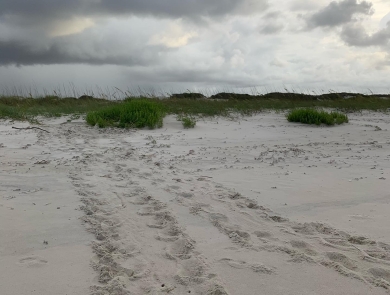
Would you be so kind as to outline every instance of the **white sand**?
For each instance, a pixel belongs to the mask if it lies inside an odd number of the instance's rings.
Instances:
[[[386,114],[366,112],[349,115],[351,123],[335,127],[319,127],[288,123],[283,114],[267,113],[237,120],[213,119],[198,122],[195,129],[186,130],[172,117],[167,117],[163,128],[158,130],[101,130],[89,127],[83,121],[45,120],[40,127],[49,131],[11,129],[12,126],[27,127],[27,123],[2,122],[0,126],[0,295],[51,294],[226,294],[387,294],[390,286],[390,119]]]

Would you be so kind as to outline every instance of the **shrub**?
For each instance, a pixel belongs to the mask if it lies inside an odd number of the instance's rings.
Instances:
[[[324,111],[318,111],[314,109],[297,109],[291,111],[287,116],[287,120],[290,122],[300,122],[306,124],[314,124],[318,125],[323,124],[330,125],[346,123],[348,122],[348,118],[346,115],[336,112],[328,113]]]
[[[101,110],[87,113],[86,120],[89,125],[95,126],[96,124],[101,128],[112,126],[114,127],[127,128],[133,127],[140,128],[146,127],[153,128],[160,128],[163,124],[163,119],[165,115],[159,104],[155,102],[142,99],[137,99],[133,100],[129,100],[121,104],[111,106]]]
[[[194,128],[196,124],[196,122],[194,118],[188,117],[183,117],[181,120],[184,128],[188,129],[189,128]]]

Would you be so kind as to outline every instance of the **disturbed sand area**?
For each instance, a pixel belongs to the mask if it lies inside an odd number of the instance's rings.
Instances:
[[[349,115],[351,123],[335,127],[319,127],[288,123],[283,114],[268,113],[232,120],[216,118],[198,122],[195,129],[186,130],[172,117],[166,117],[162,130],[105,130],[89,127],[82,121],[44,120],[40,127],[51,133],[35,130],[15,130],[11,126],[26,127],[28,123],[2,122],[0,144],[0,278],[1,294],[195,294],[388,294],[390,286],[390,173],[390,120],[387,114],[365,112]]]

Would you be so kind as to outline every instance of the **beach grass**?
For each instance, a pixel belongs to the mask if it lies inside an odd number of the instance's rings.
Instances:
[[[348,119],[347,115],[337,112],[333,112],[329,113],[325,111],[321,110],[321,111],[314,109],[307,108],[305,109],[298,109],[292,110],[288,113],[286,117],[289,122],[298,122],[306,124],[310,124],[321,125],[321,124],[330,125],[348,123]]]
[[[8,96],[0,97],[0,118],[12,119],[15,120],[23,120],[30,121],[35,119],[39,116],[50,117],[57,117],[65,115],[81,114],[85,114],[88,112],[98,110],[111,105],[118,104],[119,102],[93,98],[77,99],[72,97],[60,98],[56,96],[48,96],[36,98],[28,98]]]
[[[178,114],[182,113],[191,115],[210,116],[229,116],[233,114],[250,115],[258,113],[267,110],[282,111],[301,108],[327,108],[345,112],[353,112],[365,110],[380,111],[387,112],[390,108],[390,100],[375,96],[358,96],[346,99],[345,98],[315,99],[310,99],[293,95],[289,97],[284,95],[280,96],[275,95],[270,97],[264,96],[260,96],[255,99],[204,99],[200,100],[188,99],[165,99],[160,101],[169,114]]]
[[[196,126],[196,122],[195,118],[191,117],[183,117],[181,121],[182,121],[183,126],[185,129],[194,128]]]
[[[390,108],[390,100],[388,95],[383,96],[377,95],[364,95],[356,94],[352,96],[348,96],[335,93],[319,95],[307,95],[292,93],[270,93],[265,95],[227,96],[215,96],[216,99],[208,98],[196,98],[185,96],[175,96],[161,99],[154,97],[134,97],[118,100],[103,99],[86,96],[78,98],[49,95],[41,97],[0,96],[0,118],[19,120],[36,121],[39,116],[56,117],[66,115],[77,115],[84,116],[88,113],[88,124],[96,124],[102,127],[107,126],[116,126],[121,127],[135,125],[134,118],[125,116],[118,109],[125,109],[130,110],[128,105],[129,101],[148,101],[160,109],[162,113],[192,117],[211,117],[215,116],[230,117],[237,115],[251,115],[268,110],[279,111],[287,111],[296,109],[315,108],[329,109],[345,113],[367,110],[387,112]],[[144,124],[154,125],[146,119],[146,123],[140,123],[140,126]],[[160,126],[156,122],[155,127]]]
[[[97,125],[101,128],[108,127],[131,128],[141,128],[148,127],[152,129],[162,127],[163,121],[165,114],[161,105],[154,101],[143,99],[131,99],[119,104],[106,107],[100,110],[89,112],[87,113],[86,120],[88,124],[93,126]]]

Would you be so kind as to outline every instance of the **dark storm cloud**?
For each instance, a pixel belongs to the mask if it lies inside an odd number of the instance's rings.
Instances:
[[[124,12],[122,11],[138,14],[148,14],[160,16],[177,17],[186,17],[209,16],[211,17],[230,14],[249,14],[261,11],[267,7],[267,1],[263,0],[212,0],[190,0],[186,1],[180,0],[145,0],[141,1],[127,0],[107,0],[101,2],[95,9],[104,12],[117,14]]]
[[[267,0],[196,0],[102,0],[98,1],[94,0],[33,0],[6,0],[0,2],[0,16],[10,16],[15,19],[22,21],[26,19],[32,19],[38,22],[48,18],[51,19],[62,18],[77,16],[93,16],[97,15],[108,16],[133,15],[147,15],[172,18],[186,18],[215,17],[233,14],[250,14],[262,11],[268,7]]]
[[[52,15],[64,15],[69,14],[70,11],[84,10],[87,1],[79,0],[55,1],[35,0],[37,1],[19,0],[6,0],[0,2],[0,14],[3,15],[17,16],[20,15],[41,15],[42,17],[46,17]]]
[[[83,64],[100,65],[106,64],[125,65],[146,65],[153,62],[153,59],[146,62],[146,58],[136,58],[129,56],[119,55],[99,56],[99,54],[83,53],[71,53],[70,50],[64,49],[64,46],[59,43],[52,44],[43,48],[34,48],[29,44],[18,41],[0,41],[0,66],[15,64],[19,66],[22,65],[29,65],[42,64],[46,65],[51,64]]]
[[[360,2],[360,3],[355,0],[345,0],[339,2],[333,1],[327,6],[321,9],[307,18],[306,21],[309,28],[324,27],[334,27],[342,25],[348,23],[352,21],[355,14],[371,15],[373,12],[372,7],[372,3],[365,1]]]
[[[230,15],[248,15],[265,11],[268,6],[267,0],[134,0],[0,0],[0,31],[7,32],[14,30],[16,34],[7,37],[0,35],[0,65],[13,64],[23,65],[44,64],[84,63],[93,64],[121,64],[130,65],[146,63],[148,59],[137,58],[144,55],[144,51],[151,51],[152,58],[151,62],[158,51],[145,43],[135,52],[130,48],[128,54],[115,54],[116,48],[107,48],[106,44],[88,44],[94,38],[99,39],[101,33],[98,32],[95,36],[83,35],[85,39],[74,40],[70,39],[65,42],[61,42],[48,36],[52,29],[62,25],[68,21],[89,18],[115,18],[125,16],[150,16],[156,18],[166,18],[175,19],[180,18],[195,21],[207,18],[211,20]],[[102,47],[106,48],[97,54],[84,50],[82,55],[78,50],[81,44],[84,48],[94,49]],[[35,49],[39,43],[48,45],[39,49]],[[133,28],[133,30],[143,30],[142,26]]]
[[[382,29],[377,32],[370,35],[366,32],[365,28],[360,25],[348,25],[344,26],[341,32],[341,37],[344,42],[351,46],[365,47],[372,46],[384,46],[388,44],[390,40],[390,25],[388,24],[386,28]]]

